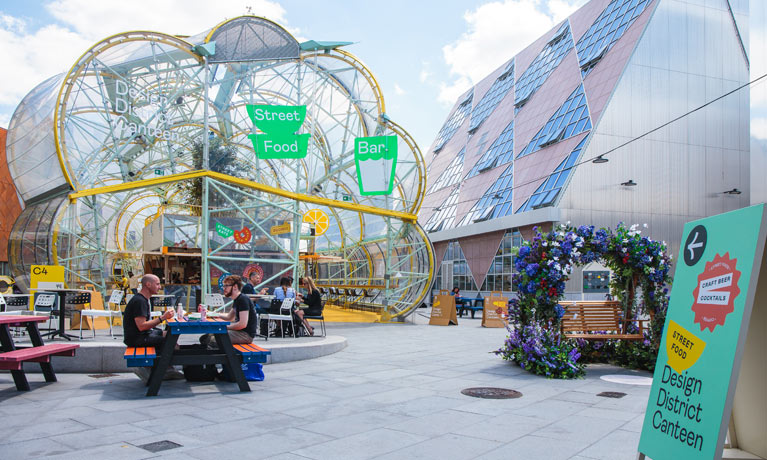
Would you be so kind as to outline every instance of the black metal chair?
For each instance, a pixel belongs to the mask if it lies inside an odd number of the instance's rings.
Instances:
[[[324,317],[324,313],[323,314],[316,316],[312,316],[304,315],[304,319],[309,320],[315,321],[319,321],[320,323],[321,332],[321,336],[324,337],[326,336],[326,329]],[[324,311],[325,301],[326,300],[322,300],[321,304],[323,308],[323,313]]]

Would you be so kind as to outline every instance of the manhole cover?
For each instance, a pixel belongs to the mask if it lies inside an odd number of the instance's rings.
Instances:
[[[88,375],[88,377],[99,379],[100,378],[116,377],[119,376],[118,374],[108,373],[104,374],[96,374]]]
[[[487,387],[478,387],[463,389],[461,393],[468,396],[486,399],[512,399],[521,397],[523,394],[515,390]]]
[[[138,446],[143,449],[154,453],[171,449],[181,447],[183,446],[179,444],[171,441],[165,440],[160,441]]]
[[[604,392],[597,394],[597,396],[609,398],[613,398],[618,399],[623,397],[626,396],[626,393],[618,392]]]

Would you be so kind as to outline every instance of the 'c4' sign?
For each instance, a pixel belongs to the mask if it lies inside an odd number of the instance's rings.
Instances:
[[[259,158],[266,159],[293,158],[297,159],[304,158],[307,154],[308,141],[311,134],[295,134],[304,122],[306,114],[306,106],[246,105],[247,111],[252,122],[263,134],[252,134],[248,136],[252,141],[255,152]]]

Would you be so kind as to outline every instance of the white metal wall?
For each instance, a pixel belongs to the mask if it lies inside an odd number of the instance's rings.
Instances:
[[[608,155],[609,162],[604,164],[587,163],[578,167],[559,205],[562,210],[562,220],[578,225],[614,226],[618,223],[649,225],[642,233],[669,243],[671,254],[676,254],[683,224],[688,221],[749,205],[749,91],[740,91]],[[747,82],[749,77],[746,62],[725,0],[661,0],[645,30],[600,120],[593,120],[596,126],[582,159],[592,158],[645,133]],[[734,188],[742,190],[741,196],[721,193]],[[633,188],[619,185],[630,179],[637,183]]]

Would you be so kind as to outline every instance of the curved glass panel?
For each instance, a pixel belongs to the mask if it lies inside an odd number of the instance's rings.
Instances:
[[[215,43],[215,54],[211,57],[210,62],[288,59],[296,59],[299,55],[299,44],[290,34],[277,24],[255,17],[240,17],[226,22],[215,29],[207,41]]]
[[[18,191],[25,202],[40,195],[67,184],[56,151],[54,136],[54,122],[53,117],[57,95],[63,79],[63,75],[57,75],[46,80],[31,91],[22,101],[15,111],[8,128],[6,149],[7,161],[10,172]]]
[[[54,249],[52,237],[52,230],[55,226],[56,218],[61,210],[66,207],[66,197],[59,197],[26,207],[14,224],[9,239],[9,263],[17,285],[22,291],[28,292],[31,265],[50,265],[54,263]]]

